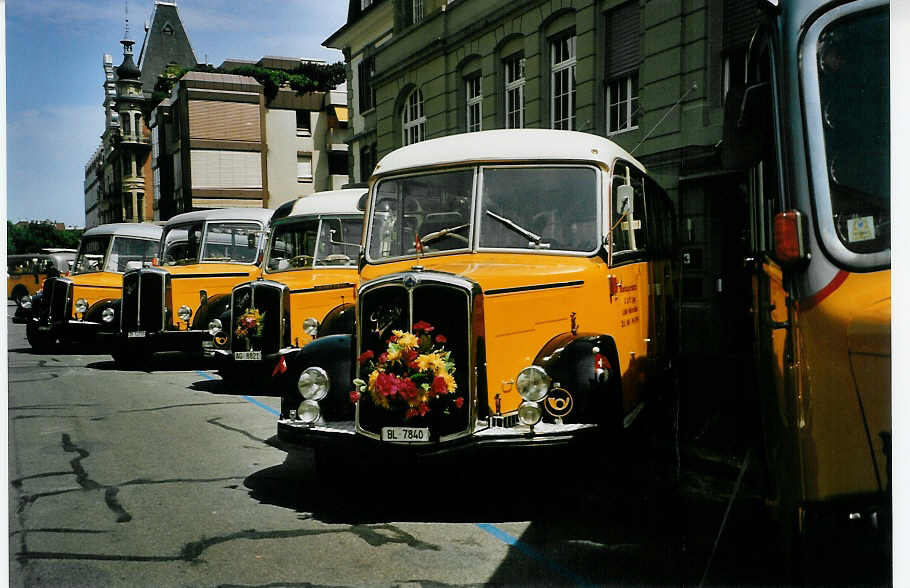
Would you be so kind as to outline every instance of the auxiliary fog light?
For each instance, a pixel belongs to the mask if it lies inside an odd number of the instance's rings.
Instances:
[[[102,312],[102,318],[103,322],[108,323],[112,323],[115,317],[115,312],[113,308],[107,307]]]
[[[516,385],[519,393],[524,400],[532,402],[539,402],[547,395],[550,379],[544,369],[539,366],[530,366],[521,370],[516,379]]]
[[[87,311],[89,306],[87,300],[83,298],[81,298],[75,301],[75,309],[78,313],[82,314]]]
[[[322,368],[316,367],[309,367],[303,371],[298,381],[298,389],[304,399],[308,400],[317,401],[322,400],[327,394],[329,386],[329,379],[327,374]]]
[[[320,415],[320,409],[318,403],[313,400],[304,400],[300,405],[298,409],[298,419],[307,424],[312,424],[316,422]]]
[[[19,300],[19,304],[22,308],[26,310],[30,309],[32,305],[31,301],[31,297],[28,295],[23,295]]]
[[[192,310],[189,306],[183,305],[177,311],[178,318],[183,321],[188,322],[192,315]]]
[[[304,332],[310,336],[315,337],[318,331],[319,325],[318,319],[310,317],[304,320],[303,327]]]
[[[208,330],[211,335],[215,336],[221,331],[222,327],[222,323],[219,319],[215,318],[209,322],[208,326]]]
[[[538,403],[529,401],[525,401],[518,407],[518,420],[524,425],[532,426],[536,424],[541,420],[542,414],[541,409]]]

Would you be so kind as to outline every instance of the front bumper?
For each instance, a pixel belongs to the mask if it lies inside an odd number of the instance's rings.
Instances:
[[[199,353],[203,353],[203,342],[211,339],[211,335],[206,331],[187,330],[189,331],[172,331],[146,332],[141,335],[137,333],[99,333],[99,338],[104,346],[110,349],[119,349],[133,351],[142,350],[148,352],[165,352],[169,351]]]
[[[474,433],[460,438],[444,442],[416,443],[391,443],[379,441],[356,432],[354,421],[338,421],[307,426],[298,420],[279,418],[277,426],[279,447],[287,451],[309,448],[341,451],[366,461],[374,459],[403,458],[431,461],[437,458],[501,451],[533,451],[565,449],[593,440],[600,432],[596,424],[565,424],[561,425],[542,423],[535,425],[533,432],[526,426],[503,427],[491,426],[484,421],[478,421]]]
[[[81,341],[91,342],[95,340],[97,334],[106,326],[101,323],[71,319],[63,322],[47,323],[41,323],[37,317],[14,317],[12,321],[16,324],[31,324],[36,327],[38,331],[45,333],[51,333],[60,338]]]

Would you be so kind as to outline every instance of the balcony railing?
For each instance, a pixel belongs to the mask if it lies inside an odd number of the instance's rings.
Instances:
[[[140,135],[128,134],[121,134],[120,139],[122,143],[127,143],[150,144],[150,137]]]

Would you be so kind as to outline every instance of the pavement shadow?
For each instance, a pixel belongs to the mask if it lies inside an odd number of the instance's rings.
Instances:
[[[214,394],[246,396],[262,396],[281,397],[279,387],[269,378],[264,378],[260,381],[250,380],[223,379],[224,378],[216,376],[211,379],[200,380],[190,384],[189,389]]]

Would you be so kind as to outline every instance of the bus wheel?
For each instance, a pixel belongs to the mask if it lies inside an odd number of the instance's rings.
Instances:
[[[27,296],[29,293],[27,289],[20,284],[16,286],[13,290],[11,294],[11,299],[17,303],[18,306],[20,300],[23,296]]]
[[[56,341],[56,337],[49,333],[43,333],[31,322],[29,322],[26,327],[26,337],[30,345],[35,352],[42,353],[47,353],[51,351]]]

